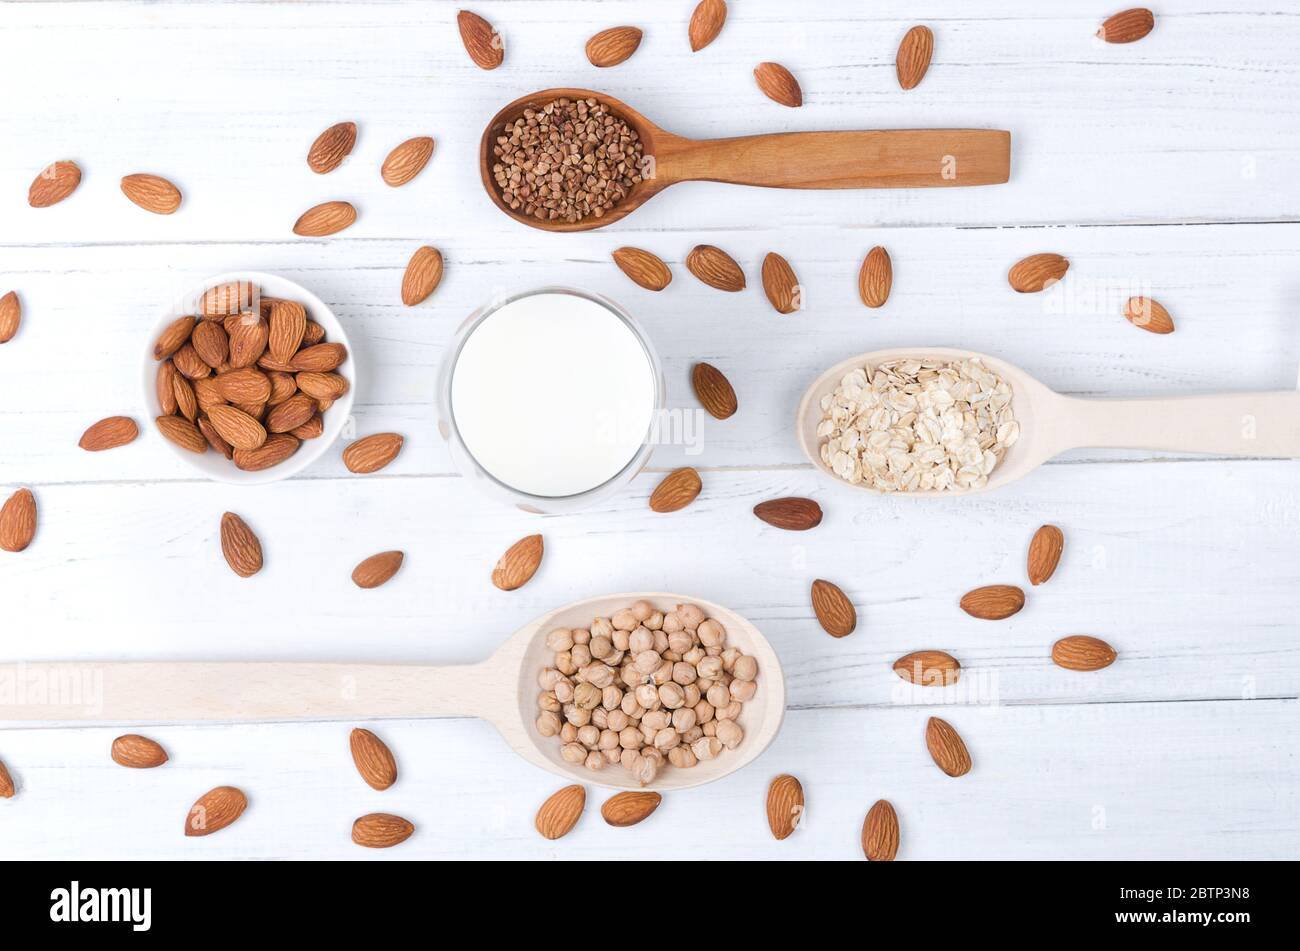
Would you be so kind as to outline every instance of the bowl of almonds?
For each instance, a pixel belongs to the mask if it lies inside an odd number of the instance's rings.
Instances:
[[[336,440],[350,415],[356,373],[346,332],[329,308],[315,295],[286,278],[258,272],[239,272],[213,277],[177,299],[160,320],[145,350],[143,376],[146,404],[158,431],[176,454],[212,480],[240,484],[262,484],[288,478],[317,460]]]

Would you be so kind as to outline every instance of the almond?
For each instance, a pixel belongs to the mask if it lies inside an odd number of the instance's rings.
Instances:
[[[421,136],[406,140],[393,149],[386,158],[381,167],[381,176],[384,182],[393,187],[399,187],[410,182],[424,169],[433,154],[435,143],[433,137]]]
[[[322,342],[325,336],[325,332],[322,326],[309,319],[304,335],[303,342],[303,346],[313,346]]]
[[[1023,590],[1017,586],[1009,585],[988,585],[968,591],[959,601],[962,610],[973,617],[988,620],[1000,620],[1012,616],[1021,610],[1026,602]]]
[[[181,191],[170,181],[157,175],[147,174],[132,174],[122,178],[120,185],[122,191],[127,198],[141,208],[154,214],[169,215],[178,210],[182,202]]]
[[[738,403],[734,389],[725,376],[711,364],[699,363],[692,368],[692,384],[696,395],[702,406],[715,418],[720,420],[729,418],[737,411]]]
[[[260,471],[277,465],[292,456],[299,449],[300,441],[296,438],[286,434],[270,434],[262,446],[253,450],[233,449],[233,460],[238,468],[245,471]]]
[[[1125,304],[1124,315],[1133,325],[1152,333],[1163,335],[1174,332],[1175,328],[1172,318],[1166,308],[1157,301],[1148,297],[1132,297]]]
[[[318,413],[309,420],[291,431],[292,435],[302,440],[318,438],[323,434],[323,419]]]
[[[397,845],[409,838],[415,830],[414,825],[404,818],[395,815],[382,813],[372,813],[355,819],[352,830],[352,841],[361,846],[369,848],[389,848]]]
[[[317,407],[315,400],[303,393],[296,393],[286,401],[272,408],[266,417],[265,426],[269,433],[282,433],[294,431],[316,415]]]
[[[0,549],[10,552],[20,552],[27,548],[33,540],[37,526],[37,505],[33,494],[28,488],[21,488],[13,493],[0,508]]]
[[[265,352],[269,338],[269,328],[266,320],[251,312],[246,312],[233,319],[227,326],[229,337],[229,361],[232,367],[239,368],[250,367],[259,361]]]
[[[349,742],[351,754],[355,765],[362,779],[372,788],[379,791],[386,790],[397,781],[397,768],[395,760],[388,746],[370,730],[356,728],[351,731]]]
[[[784,497],[760,503],[754,507],[753,512],[759,519],[777,528],[794,531],[802,531],[812,529],[821,523],[823,515],[820,505],[811,499],[796,497]]]
[[[193,380],[204,378],[211,374],[212,369],[198,354],[191,343],[186,343],[172,355],[172,361],[176,369],[188,379]]]
[[[1062,280],[1069,267],[1069,261],[1063,256],[1053,253],[1039,253],[1024,258],[1011,267],[1008,273],[1008,280],[1013,289],[1020,293],[1032,293],[1041,291]]]
[[[21,304],[15,291],[10,291],[0,297],[0,344],[8,343],[16,334],[21,322]]]
[[[191,424],[196,421],[199,409],[196,392],[190,381],[180,374],[176,374],[173,378],[173,394],[177,409]],[[207,380],[201,380],[197,382],[207,383]]]
[[[275,406],[282,404],[297,392],[296,382],[292,374],[286,372],[272,371],[267,374],[271,385],[271,391],[267,401],[268,405]]]
[[[692,51],[697,52],[712,43],[723,29],[727,15],[727,4],[722,0],[701,0],[693,12],[688,29],[688,35]]]
[[[623,273],[641,287],[653,291],[661,291],[672,281],[672,274],[665,262],[657,256],[645,250],[633,247],[621,247],[612,253],[613,260]]]
[[[527,583],[539,568],[544,552],[543,538],[539,533],[521,539],[509,548],[501,557],[493,570],[491,578],[494,585],[505,592],[515,590]]]
[[[381,470],[393,461],[403,448],[404,436],[394,433],[379,433],[367,436],[355,441],[344,450],[342,456],[345,465],[349,471],[359,474],[368,474]]]
[[[162,333],[157,340],[154,347],[154,360],[162,360],[171,356],[178,350],[190,339],[196,320],[193,316],[184,316],[173,321]]]
[[[259,295],[259,288],[255,284],[245,281],[234,281],[215,286],[205,291],[200,300],[200,314],[205,319],[222,319],[240,314],[251,309]]]
[[[870,809],[863,824],[861,842],[864,853],[869,861],[894,861],[899,845],[899,824],[895,810],[887,800],[879,800]]]
[[[179,376],[170,360],[165,360],[159,366],[156,378],[156,394],[162,414],[166,416],[173,415],[178,409],[174,389],[174,380]]]
[[[769,827],[775,839],[782,840],[790,836],[798,826],[801,820],[805,804],[803,789],[798,779],[788,774],[782,774],[771,781],[767,795],[766,808]]]
[[[871,249],[865,258],[859,273],[859,294],[864,305],[870,308],[879,308],[887,302],[892,286],[892,262],[889,254],[882,246],[876,246]]]
[[[802,290],[794,271],[786,259],[775,252],[765,255],[762,267],[762,283],[767,298],[777,312],[786,315],[802,309]]]
[[[629,791],[616,794],[604,803],[601,810],[602,816],[609,825],[617,827],[626,827],[634,825],[644,820],[656,810],[662,801],[660,793],[641,791]]]
[[[103,419],[89,427],[83,434],[79,442],[80,449],[95,452],[120,447],[132,442],[138,437],[138,426],[132,418],[123,416],[116,416]]]
[[[960,676],[961,665],[956,659],[946,652],[935,650],[924,650],[911,653],[895,661],[893,669],[901,678],[919,686],[948,686],[957,682]]]
[[[194,328],[190,341],[195,351],[208,366],[215,369],[226,363],[229,357],[229,339],[221,324],[215,321],[202,321]]]
[[[223,455],[229,460],[233,459],[233,449],[218,433],[206,416],[198,418],[197,426],[205,440],[214,450]]]
[[[931,717],[928,721],[926,731],[926,744],[933,761],[946,774],[951,777],[959,777],[970,771],[972,765],[968,751],[961,737],[949,723],[937,717]]]
[[[16,794],[15,785],[9,772],[3,761],[0,761],[0,798],[11,798]]]
[[[345,201],[331,201],[317,205],[302,214],[293,227],[294,233],[301,236],[318,237],[333,235],[351,226],[357,218],[357,212],[353,205]]]
[[[1036,586],[1050,579],[1058,566],[1063,550],[1064,541],[1063,532],[1055,525],[1048,524],[1040,527],[1033,536],[1029,548],[1027,559],[1027,573],[1032,585]]]
[[[480,16],[471,12],[462,10],[457,14],[457,22],[463,44],[472,61],[481,69],[492,70],[500,66],[504,58],[504,41],[489,22]]]
[[[336,400],[349,390],[349,383],[347,379],[336,373],[325,373],[302,371],[296,374],[295,379],[298,389],[318,400]]]
[[[770,99],[784,106],[794,108],[800,107],[803,101],[801,87],[791,72],[781,64],[765,61],[754,69],[754,77],[761,92]]]
[[[547,840],[558,840],[571,831],[581,817],[585,807],[586,792],[583,786],[575,784],[562,788],[547,799],[538,810],[535,819],[535,828]]]
[[[827,633],[836,638],[841,638],[853,633],[856,627],[857,619],[856,611],[852,603],[839,587],[828,581],[818,579],[813,582],[811,589],[811,601],[816,616],[820,624]]]
[[[633,55],[639,46],[643,35],[639,28],[628,26],[619,26],[601,31],[590,38],[585,47],[586,56],[594,66],[604,68],[615,66],[625,61]]]
[[[701,281],[714,288],[729,292],[737,292],[745,288],[746,280],[742,270],[733,258],[717,247],[708,245],[698,245],[687,255],[686,264],[689,270]]]
[[[217,387],[217,376],[195,381],[192,386],[197,402],[198,415],[203,415],[213,406],[219,405],[228,402],[221,394]]]
[[[1113,15],[1105,20],[1096,35],[1106,42],[1117,44],[1131,43],[1143,38],[1153,30],[1155,24],[1153,12],[1145,8],[1132,8]]]
[[[402,301],[407,306],[415,306],[427,299],[439,285],[443,275],[444,262],[441,253],[433,247],[423,246],[416,250],[409,261],[403,277],[401,292]]]
[[[305,332],[307,319],[305,308],[299,303],[292,301],[278,300],[272,303],[268,320],[268,351],[274,359],[283,362],[289,361],[298,350]]]
[[[271,396],[272,388],[270,378],[260,370],[252,367],[231,370],[217,377],[213,382],[213,389],[227,402],[237,404],[253,404],[267,402]]]
[[[236,450],[253,450],[262,446],[267,438],[266,430],[257,418],[244,410],[231,406],[222,405],[211,407],[208,412],[208,417],[219,434]]]
[[[357,135],[356,123],[348,121],[333,125],[320,134],[309,149],[307,163],[310,169],[319,174],[325,174],[338,168],[353,149]]]
[[[257,573],[263,566],[263,553],[259,539],[239,516],[227,511],[222,517],[220,527],[220,535],[222,552],[230,568],[241,577],[247,578]]]
[[[111,746],[111,759],[123,767],[142,769],[159,767],[168,761],[168,757],[162,746],[152,739],[136,734],[126,734],[114,739]]]
[[[59,161],[48,166],[39,173],[29,188],[29,205],[34,208],[49,207],[62,201],[71,195],[80,184],[82,175],[80,168],[72,161]]]
[[[677,511],[689,505],[700,493],[702,484],[699,474],[694,468],[684,467],[669,473],[659,484],[652,493],[649,500],[650,509],[658,513],[667,513]]]
[[[295,372],[324,373],[337,369],[348,357],[348,348],[339,343],[319,343],[309,347],[304,347],[292,356],[288,364]],[[289,377],[289,382],[298,387],[293,377]]]
[[[365,559],[354,568],[351,576],[354,583],[359,587],[365,589],[373,589],[386,583],[399,571],[404,561],[404,553],[400,551],[386,551],[371,556]]]
[[[199,454],[206,453],[208,446],[207,442],[199,431],[195,424],[186,419],[172,415],[157,417],[155,421],[158,429],[169,441],[189,451]]]
[[[900,87],[905,90],[913,89],[922,81],[931,63],[934,39],[932,31],[926,26],[919,25],[911,28],[903,38],[896,55],[896,73]]]
[[[1095,671],[1107,667],[1115,661],[1117,653],[1109,644],[1097,638],[1083,635],[1075,635],[1059,639],[1052,647],[1052,660],[1059,666],[1067,669],[1079,671]]]
[[[199,798],[191,808],[186,818],[185,829],[186,836],[206,836],[229,826],[239,818],[247,806],[247,799],[242,791],[234,787],[220,786],[209,791]]]

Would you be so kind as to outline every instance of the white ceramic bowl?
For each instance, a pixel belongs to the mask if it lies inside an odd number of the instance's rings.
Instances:
[[[208,279],[178,298],[160,318],[143,350],[143,385],[150,426],[156,432],[153,421],[161,412],[156,393],[156,379],[159,363],[153,356],[153,345],[166,326],[179,317],[198,313],[199,299],[208,288],[223,283],[240,280],[253,282],[264,295],[300,302],[306,309],[309,318],[325,328],[325,341],[343,343],[349,355],[336,371],[350,380],[349,390],[324,413],[324,431],[320,437],[303,441],[297,453],[278,465],[259,471],[243,471],[222,455],[211,450],[201,455],[187,451],[160,436],[169,449],[187,464],[208,478],[225,483],[250,485],[265,484],[282,480],[296,475],[322,456],[336,441],[350,416],[358,381],[352,345],[342,325],[333,313],[318,297],[294,282],[276,275],[251,270],[221,274]]]

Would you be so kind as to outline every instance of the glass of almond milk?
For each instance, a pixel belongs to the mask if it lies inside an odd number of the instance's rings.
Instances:
[[[665,385],[659,361],[642,329],[624,309],[600,295],[565,287],[544,287],[497,300],[471,314],[458,331],[443,364],[439,386],[439,427],[461,472],[486,490],[526,511],[544,513],[574,512],[621,488],[636,475],[649,459],[656,422],[665,400]]]

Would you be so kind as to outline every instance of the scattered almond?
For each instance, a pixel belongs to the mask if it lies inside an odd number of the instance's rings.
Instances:
[[[1032,585],[1037,586],[1050,579],[1058,566],[1063,551],[1064,539],[1063,532],[1055,525],[1048,524],[1040,527],[1033,536],[1029,548],[1027,559],[1027,573]]]
[[[15,785],[9,772],[3,761],[0,761],[0,798],[12,798],[16,793]]]
[[[352,831],[352,840],[355,844],[369,848],[389,848],[397,845],[409,838],[415,830],[414,825],[404,818],[395,815],[382,813],[371,813],[354,820]]]
[[[1075,635],[1059,639],[1052,647],[1052,659],[1059,667],[1077,671],[1095,671],[1110,666],[1115,660],[1118,654],[1107,642],[1094,637],[1083,635]]]
[[[932,59],[934,38],[931,30],[927,26],[919,25],[911,28],[903,38],[896,55],[896,71],[899,84],[902,89],[909,90],[919,85],[928,70]]]
[[[811,499],[796,497],[785,497],[759,503],[752,511],[761,520],[777,528],[794,531],[804,531],[815,527],[821,523],[823,515],[820,505]]]
[[[692,385],[698,400],[710,415],[719,420],[730,418],[737,411],[738,403],[734,389],[723,373],[708,363],[697,363],[692,370]]]
[[[948,686],[957,682],[960,676],[961,665],[956,659],[946,652],[935,650],[924,650],[911,653],[895,661],[893,669],[901,678],[919,686]]]
[[[357,212],[353,205],[345,201],[330,201],[313,207],[300,216],[293,228],[294,233],[301,236],[318,237],[333,235],[351,226],[357,218]]]
[[[723,29],[727,15],[727,4],[722,0],[701,0],[693,12],[688,29],[688,35],[692,51],[697,52],[712,43]]]
[[[81,182],[82,173],[77,164],[70,161],[59,161],[48,166],[41,171],[29,187],[29,205],[34,208],[48,207],[63,201],[75,191]]]
[[[1039,253],[1024,258],[1011,267],[1008,273],[1008,280],[1013,289],[1020,293],[1032,293],[1041,291],[1062,280],[1069,267],[1069,261],[1063,256],[1053,253]]]
[[[1024,607],[1025,597],[1023,590],[1017,586],[1007,585],[988,585],[970,591],[961,598],[959,603],[962,610],[973,617],[988,620],[1001,620],[1016,614]]]
[[[811,599],[814,612],[820,624],[827,633],[836,638],[841,638],[853,633],[856,627],[857,619],[856,611],[852,603],[839,587],[828,581],[818,579],[813,582],[811,589]]]
[[[433,137],[421,136],[406,140],[393,149],[382,163],[381,176],[384,182],[393,187],[400,187],[410,182],[424,169],[433,154],[435,143]]]
[[[621,26],[604,30],[591,37],[585,47],[587,58],[596,67],[607,68],[620,64],[632,56],[640,45],[643,34],[639,28],[627,26]]]
[[[765,96],[781,105],[793,108],[801,107],[803,100],[801,87],[791,72],[781,64],[765,61],[755,68],[754,76],[758,86]]]
[[[405,554],[401,551],[387,551],[370,556],[358,564],[352,573],[352,580],[359,587],[365,589],[377,588],[390,580],[402,566]]]
[[[386,790],[394,784],[397,778],[397,768],[395,760],[388,746],[370,730],[356,728],[350,732],[350,750],[355,765],[362,778],[371,788],[381,791]]]
[[[229,786],[219,786],[206,793],[195,802],[188,813],[185,825],[185,836],[205,836],[225,828],[237,820],[247,807],[247,800],[242,790]]]
[[[173,415],[157,417],[155,421],[158,429],[169,441],[189,451],[199,454],[206,453],[208,446],[207,442],[194,423],[184,418]]]
[[[0,344],[8,343],[17,333],[21,322],[21,304],[15,291],[10,291],[0,297]]]
[[[1132,297],[1125,304],[1124,315],[1133,325],[1149,332],[1162,335],[1174,332],[1175,328],[1172,318],[1167,309],[1156,300],[1146,297]]]
[[[238,468],[245,471],[260,471],[278,465],[296,453],[301,443],[296,437],[285,434],[270,434],[261,447],[251,450],[241,449],[236,446],[233,450],[233,460]]]
[[[1153,12],[1145,8],[1132,8],[1113,15],[1105,20],[1096,35],[1106,42],[1116,44],[1130,43],[1142,39],[1153,30],[1155,24]]]
[[[492,583],[498,588],[504,591],[511,591],[521,587],[528,582],[539,568],[544,552],[543,538],[539,533],[522,538],[510,547],[500,559],[492,572]]]
[[[502,64],[504,57],[504,41],[489,22],[480,16],[471,12],[462,10],[457,14],[457,22],[463,44],[473,62],[483,70],[494,70]]]
[[[863,825],[861,839],[863,851],[869,861],[894,861],[899,845],[899,824],[895,810],[887,800],[879,800],[870,808]]]
[[[869,308],[879,308],[887,302],[892,286],[892,262],[889,254],[883,247],[877,246],[872,248],[865,258],[859,273],[859,291],[861,300]]]
[[[937,717],[931,717],[928,721],[926,731],[926,744],[932,758],[936,765],[946,774],[951,777],[959,777],[970,771],[972,765],[968,751],[961,737],[949,723]]]
[[[719,248],[708,245],[698,245],[686,257],[687,268],[701,281],[714,288],[729,292],[737,292],[745,288],[746,280],[743,272],[734,259]]]
[[[333,125],[320,134],[311,146],[307,158],[307,163],[311,170],[319,174],[325,174],[338,168],[354,148],[357,136],[357,125],[349,121]]]
[[[406,306],[415,306],[427,299],[439,285],[443,275],[443,257],[437,249],[429,246],[424,246],[417,249],[410,259],[404,274],[401,289],[401,299]]]
[[[538,810],[535,819],[535,828],[545,839],[554,840],[561,838],[573,829],[583,813],[585,806],[586,792],[583,786],[575,784],[562,788],[547,799]]]
[[[766,255],[763,262],[761,275],[764,291],[769,301],[779,314],[787,315],[803,308],[802,289],[793,269],[785,258],[779,254],[773,252]]]
[[[259,539],[239,516],[227,511],[222,517],[220,529],[221,545],[224,557],[231,569],[239,576],[247,578],[259,572],[263,565],[263,553]]]
[[[139,207],[154,214],[169,215],[178,210],[182,201],[181,191],[172,182],[159,176],[148,174],[133,174],[121,178],[121,189],[127,198]]]
[[[343,452],[342,459],[349,471],[359,474],[368,474],[381,470],[393,461],[401,451],[404,443],[404,437],[395,433],[377,433],[352,442]]]
[[[114,739],[111,746],[111,759],[123,767],[143,769],[159,767],[168,761],[168,757],[162,746],[152,739],[136,734],[126,734]]]
[[[803,814],[805,801],[802,786],[797,778],[784,773],[771,781],[767,795],[766,808],[769,827],[775,839],[782,840],[790,836],[798,826]]]
[[[0,508],[0,549],[10,552],[20,552],[27,548],[33,540],[37,526],[37,505],[33,494],[28,488],[21,488],[13,493]]]
[[[119,447],[133,442],[138,437],[138,428],[134,420],[129,417],[116,416],[103,419],[89,427],[83,434],[79,442],[80,449],[95,452]]]
[[[641,791],[628,791],[615,794],[603,804],[601,811],[602,816],[609,825],[617,827],[626,827],[634,825],[644,820],[656,810],[662,801],[660,793]]]
[[[667,513],[680,510],[694,501],[701,491],[702,483],[699,474],[694,468],[684,467],[669,473],[659,484],[652,493],[649,500],[650,509],[658,513]]]
[[[665,262],[657,256],[647,251],[633,247],[622,247],[612,252],[612,257],[617,266],[632,280],[641,287],[653,291],[661,291],[672,281],[672,274]]]

